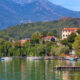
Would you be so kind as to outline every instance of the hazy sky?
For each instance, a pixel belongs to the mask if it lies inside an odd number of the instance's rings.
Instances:
[[[76,11],[80,11],[80,0],[48,0],[54,3],[55,4],[60,5],[66,8]]]

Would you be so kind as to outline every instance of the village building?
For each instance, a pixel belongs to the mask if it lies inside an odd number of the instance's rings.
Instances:
[[[23,46],[25,42],[31,41],[30,40],[30,38],[25,38],[21,40],[20,41],[20,45]]]
[[[45,38],[44,36],[44,41],[51,41],[55,42],[56,40],[57,39],[53,36],[46,36]]]
[[[67,38],[71,33],[76,33],[78,36],[77,30],[80,29],[80,28],[66,28],[62,29],[62,40]]]

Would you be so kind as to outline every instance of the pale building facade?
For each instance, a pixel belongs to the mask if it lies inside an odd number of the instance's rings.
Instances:
[[[80,28],[68,28],[64,28],[62,31],[62,40],[67,38],[71,33],[75,33],[78,34],[77,31],[79,29],[80,29]]]

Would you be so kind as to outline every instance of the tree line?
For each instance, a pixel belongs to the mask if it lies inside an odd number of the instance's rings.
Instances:
[[[36,33],[33,33],[29,42],[25,42],[23,46],[21,46],[19,41],[12,42],[10,41],[6,41],[1,39],[0,42],[0,57],[7,56],[47,56],[45,55],[50,56],[58,56],[62,54],[68,53],[69,51],[69,47],[66,45],[58,45],[56,40],[55,42],[52,41],[48,41],[44,42],[46,41],[40,39],[40,33],[38,32],[34,32]]]
[[[30,39],[30,41],[26,42],[25,42],[23,46],[20,45],[20,41],[15,41],[13,42],[1,39],[0,40],[0,57],[7,56],[47,56],[45,55],[50,56],[59,56],[63,54],[67,54],[71,51],[72,51],[73,48],[75,51],[75,56],[80,56],[80,30],[76,31],[78,32],[78,35],[77,35],[74,33],[70,34],[67,39],[63,40],[59,40],[58,38],[59,41],[54,41],[56,42],[52,41],[45,41],[40,39],[40,37],[41,33],[38,32],[33,33]],[[44,33],[42,33],[44,36],[47,36],[48,34],[47,35],[45,31]],[[57,43],[59,42],[59,44]]]

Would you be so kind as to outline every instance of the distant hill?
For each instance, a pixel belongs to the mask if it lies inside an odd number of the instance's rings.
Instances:
[[[80,19],[78,18],[73,18],[75,19],[69,18],[62,18],[60,19],[55,21],[45,22],[32,23],[24,24],[19,25],[7,28],[1,31],[0,32],[0,38],[9,39],[7,40],[12,39],[18,40],[26,37],[30,37],[32,34],[33,33],[37,31],[41,32],[45,31],[52,32],[53,30],[57,30],[59,37],[61,34],[61,32],[62,28],[71,27],[80,27]]]
[[[42,21],[49,21],[56,20],[62,17],[68,17],[79,18],[80,16],[80,12],[74,11],[69,10],[63,7],[56,5],[52,3],[47,0],[0,0],[0,29],[3,29],[9,26],[11,26],[23,23],[39,22]]]

